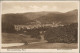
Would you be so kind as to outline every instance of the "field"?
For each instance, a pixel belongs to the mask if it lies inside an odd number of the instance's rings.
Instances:
[[[3,47],[4,50],[4,48],[9,49],[77,49],[78,45],[77,47],[77,43],[73,43],[69,44],[65,43],[38,43],[36,44],[32,44],[20,46],[8,47]]]
[[[37,41],[36,42],[41,40],[34,38],[32,38],[28,35],[19,34],[7,33],[2,33],[2,43],[24,43],[29,42],[33,42]]]
[[[3,33],[2,36],[2,41],[3,45],[5,43],[24,43],[28,42],[29,43],[33,42],[37,42],[39,43],[29,44],[28,44],[20,46],[7,47],[3,47],[3,49],[7,48],[8,49],[74,49],[78,48],[78,44],[76,43],[53,43],[41,42],[40,39],[32,38],[31,38],[28,36],[23,35],[19,34],[13,34]]]

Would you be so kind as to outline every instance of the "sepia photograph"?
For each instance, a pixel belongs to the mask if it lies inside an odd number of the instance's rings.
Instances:
[[[49,2],[45,1],[39,2],[41,1],[37,2],[38,1],[31,2],[27,2],[23,1],[25,2],[13,1],[3,1],[2,4],[1,21],[1,38],[2,36],[1,41],[2,39],[1,44],[2,44],[1,48],[4,49],[78,49],[78,10],[79,12],[78,6],[78,2],[64,1],[65,2],[61,1],[56,2],[58,1]]]

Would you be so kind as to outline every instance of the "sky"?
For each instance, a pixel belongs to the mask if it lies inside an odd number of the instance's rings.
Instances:
[[[27,1],[22,2],[18,1],[3,1],[2,4],[2,14],[11,13],[20,13],[33,12],[37,12],[46,11],[55,12],[53,11],[63,12],[72,11],[70,10],[78,9],[78,2],[73,2],[69,1],[71,2],[67,1],[69,2],[65,1],[65,2],[62,1],[58,2],[60,1],[56,2],[55,1],[53,2],[46,1],[44,2],[45,1],[39,2],[41,1],[35,1],[31,2]]]

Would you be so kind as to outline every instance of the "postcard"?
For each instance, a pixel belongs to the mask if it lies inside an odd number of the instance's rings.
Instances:
[[[48,53],[79,53],[79,1],[1,1],[0,4],[1,7],[0,8],[1,23],[0,38],[1,42],[0,40],[0,51],[3,52],[22,52],[39,53],[45,53],[43,52]]]

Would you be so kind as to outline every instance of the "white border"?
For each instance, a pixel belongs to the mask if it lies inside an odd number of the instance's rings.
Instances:
[[[10,2],[77,2],[78,4],[78,49],[70,49],[72,50],[63,49],[59,50],[55,49],[14,49],[9,51],[6,49],[1,49],[1,43],[2,39],[0,35],[0,37],[1,41],[0,39],[0,48],[1,52],[74,52],[79,53],[79,1],[7,1]],[[0,1],[1,2],[0,5],[0,11],[1,9],[0,14],[2,10],[2,2],[8,2],[6,1]],[[0,24],[0,25],[1,26],[1,22]],[[1,13],[0,15],[1,17]],[[2,28],[0,27],[0,29]],[[0,20],[1,21],[1,18]],[[0,34],[1,36],[1,33]],[[1,32],[1,30],[0,31]]]
[[[2,8],[2,4],[0,0],[0,22],[1,20],[1,14]],[[1,46],[1,40],[2,42],[1,33],[1,22],[0,23],[0,46]],[[0,47],[0,51],[1,51],[1,47]]]
[[[80,39],[79,32],[80,34],[79,30],[79,26],[80,24],[79,22],[80,18],[79,20],[80,13],[79,15],[80,11],[79,7],[80,9],[79,2],[78,0],[78,50],[79,48],[79,37]]]

